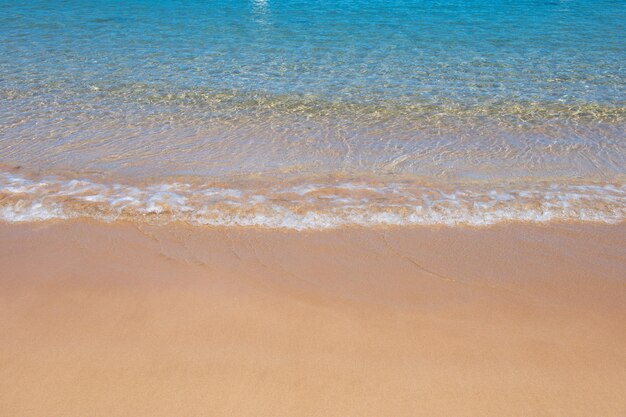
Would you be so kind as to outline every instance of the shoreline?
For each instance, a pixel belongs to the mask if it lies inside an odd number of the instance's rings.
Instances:
[[[326,182],[304,178],[288,181],[218,182],[199,184],[180,182],[158,182],[145,185],[99,182],[76,178],[59,178],[50,176],[33,180],[21,175],[0,172],[0,222],[13,223],[58,220],[90,219],[107,222],[124,221],[148,224],[186,223],[192,226],[233,227],[251,227],[300,230],[332,229],[347,226],[378,227],[401,226],[484,226],[510,222],[548,223],[555,222],[578,222],[613,224],[624,223],[626,218],[626,183],[565,182],[561,183],[539,182],[515,186],[500,184],[454,184],[435,186],[418,182],[364,178],[328,178]]]
[[[204,228],[68,221],[48,223],[0,224],[0,415],[126,416],[217,415],[258,416],[403,415],[514,416],[526,415],[619,416],[626,412],[626,332],[623,325],[626,319],[626,225],[558,224],[543,225],[505,224],[481,228],[416,227],[356,228],[304,232],[230,228]]]

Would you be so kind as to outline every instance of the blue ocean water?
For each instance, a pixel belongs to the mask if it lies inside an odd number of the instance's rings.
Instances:
[[[2,79],[4,88],[42,88],[53,84],[60,88],[80,90],[88,85],[123,89],[135,84],[146,84],[165,91],[200,88],[237,93],[300,94],[328,100],[342,100],[373,104],[386,100],[416,100],[437,104],[448,100],[470,105],[495,100],[596,103],[622,105],[626,91],[625,55],[626,3],[622,1],[479,0],[475,1],[377,0],[303,1],[265,0],[177,1],[2,1],[1,10]]]
[[[590,199],[594,212],[562,214],[572,206],[557,207],[563,218],[590,218],[609,209],[611,219],[621,219],[626,202],[620,194],[626,179],[626,3],[622,0],[475,0],[359,0],[83,1],[0,1],[0,163],[7,175],[4,187],[15,187],[15,171],[32,185],[49,175],[62,182],[74,179],[146,185],[180,182],[196,187],[217,182],[228,189],[240,187],[271,189],[268,181],[328,186],[343,181],[366,183],[392,193],[393,183],[412,188],[401,206],[411,208],[420,183],[449,196],[450,190],[469,189],[481,196],[515,186],[536,191],[562,185],[611,187],[612,203]],[[21,199],[11,190],[10,205]]]

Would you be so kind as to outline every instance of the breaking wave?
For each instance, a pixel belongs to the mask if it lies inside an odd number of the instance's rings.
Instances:
[[[201,184],[177,182],[137,185],[97,182],[85,179],[66,179],[59,177],[29,178],[11,173],[2,173],[0,177],[0,222],[35,222],[49,220],[87,218],[109,222],[120,220],[155,223],[183,222],[193,225],[261,227],[303,230],[336,228],[344,226],[427,225],[457,225],[480,226],[506,222],[525,222],[542,223],[555,221],[617,223],[626,220],[626,184],[574,183],[567,184],[546,182],[526,184],[435,186],[412,181],[344,180],[274,182],[244,181],[229,183]]]

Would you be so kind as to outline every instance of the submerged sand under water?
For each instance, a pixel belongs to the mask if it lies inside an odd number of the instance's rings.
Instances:
[[[207,228],[120,223],[106,224],[76,221],[0,225],[0,416],[146,416],[201,415],[224,416],[622,416],[626,414],[626,227],[622,225],[535,225],[507,224],[479,229],[434,227],[368,229],[356,228],[303,232],[231,228]]]

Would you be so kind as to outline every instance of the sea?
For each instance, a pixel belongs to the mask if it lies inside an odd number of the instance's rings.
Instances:
[[[626,1],[622,0],[83,0],[0,0],[0,221],[9,223],[75,219],[161,223],[180,222],[197,226],[235,226],[296,229],[430,225],[478,227],[506,222],[577,222],[620,223],[626,221]]]

